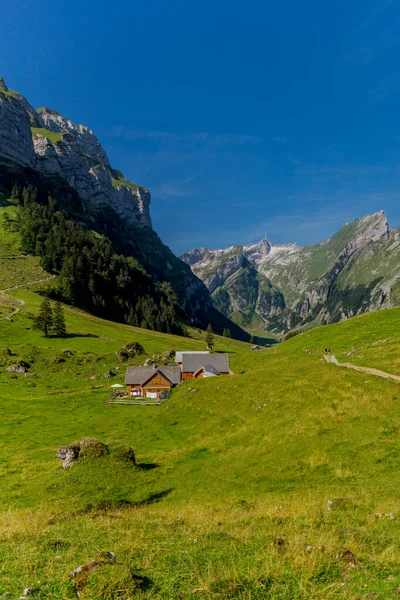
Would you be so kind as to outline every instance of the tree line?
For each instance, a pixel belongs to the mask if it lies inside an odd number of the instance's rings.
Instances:
[[[47,293],[49,297],[66,303],[84,308],[101,317],[145,328],[182,335],[185,331],[178,319],[178,314],[182,311],[178,298],[171,285],[167,282],[156,284],[135,258],[121,255],[106,236],[85,228],[68,214],[51,195],[38,199],[37,189],[28,190],[15,184],[12,189],[12,198],[18,200],[21,206],[20,221],[19,225],[20,229],[22,250],[26,253],[40,256],[42,268],[59,276],[49,288]]]

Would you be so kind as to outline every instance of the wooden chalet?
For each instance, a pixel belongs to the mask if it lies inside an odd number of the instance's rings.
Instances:
[[[159,399],[163,397],[169,390],[177,385],[181,382],[181,368],[177,366],[149,367],[135,366],[131,366],[127,368],[125,380],[128,396],[140,398],[148,398]]]
[[[164,398],[170,389],[178,385],[183,381],[192,379],[226,375],[230,374],[228,354],[211,354],[208,352],[177,352],[176,355],[177,366],[163,366],[159,367],[151,366],[129,366],[126,371],[125,384],[127,388],[127,395],[131,397],[142,398],[160,399]]]
[[[230,374],[228,355],[224,353],[218,354],[214,354],[186,353],[182,353],[182,362],[181,366],[182,372],[182,381],[198,378],[226,375]]]

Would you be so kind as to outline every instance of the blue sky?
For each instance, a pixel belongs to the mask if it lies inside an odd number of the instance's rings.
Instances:
[[[151,191],[153,225],[162,238],[177,254],[200,246],[217,247],[257,241],[266,233],[271,242],[315,243],[327,238],[346,221],[384,208],[393,227],[400,226],[400,0],[271,1],[181,0],[112,1],[96,0],[4,0],[0,5],[1,38],[0,73],[10,87],[23,93],[36,106],[46,105],[93,129],[108,152],[113,166]]]

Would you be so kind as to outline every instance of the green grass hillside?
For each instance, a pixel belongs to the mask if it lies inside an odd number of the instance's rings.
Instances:
[[[146,407],[107,405],[111,384],[123,381],[125,364],[117,361],[115,353],[124,343],[135,340],[143,345],[148,356],[169,349],[205,349],[204,334],[192,329],[187,339],[101,320],[76,309],[66,307],[68,337],[61,339],[45,338],[33,329],[29,313],[36,313],[42,298],[36,293],[41,284],[28,284],[42,278],[26,258],[21,258],[20,274],[1,263],[2,288],[20,286],[3,294],[3,301],[18,306],[12,320],[0,319],[0,450],[0,536],[0,595],[17,599],[25,587],[36,589],[36,597],[64,599],[106,599],[316,599],[397,598],[400,588],[399,551],[399,456],[400,388],[395,382],[326,364],[322,352],[327,345],[338,359],[394,372],[399,368],[400,348],[397,334],[400,324],[400,310],[383,311],[304,333],[282,344],[256,353],[245,343],[217,337],[216,351],[228,351],[233,376],[183,383],[163,405]],[[83,459],[65,472],[55,454],[58,447],[86,437],[97,437],[110,447],[108,456]],[[116,564],[104,560],[97,569],[72,580],[69,572],[108,551],[116,553]],[[22,360],[30,364],[31,377],[6,372],[7,366]],[[124,460],[122,449],[133,446],[138,467]],[[3,257],[12,232],[3,234]],[[118,375],[111,380],[103,376],[110,368]],[[16,279],[10,287],[7,279],[12,271]]]

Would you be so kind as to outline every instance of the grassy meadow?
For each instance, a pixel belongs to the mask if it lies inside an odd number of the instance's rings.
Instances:
[[[398,383],[326,364],[322,352],[327,345],[338,359],[395,373],[400,367],[400,309],[372,313],[343,323],[308,331],[274,347],[252,352],[249,344],[218,337],[215,350],[228,352],[233,376],[185,382],[162,405],[149,407],[107,405],[111,384],[123,382],[126,364],[117,362],[115,352],[133,339],[143,344],[148,357],[168,349],[205,349],[204,333],[191,329],[187,339],[105,321],[66,306],[68,336],[63,339],[46,338],[33,329],[29,313],[36,313],[42,298],[36,293],[41,284],[28,284],[46,277],[35,258],[19,258],[20,270],[6,268],[11,243],[15,257],[19,253],[10,229],[0,228],[0,289],[22,285],[2,296],[4,305],[21,309],[10,320],[0,318],[0,542],[0,598],[18,598],[26,586],[32,588],[37,598],[74,599],[192,599],[387,599],[400,597],[400,508],[399,443],[400,391]],[[65,472],[56,456],[57,447],[87,437],[95,437],[110,446],[108,456],[83,459]],[[78,581],[69,577],[69,572],[108,551],[116,553],[116,564],[104,563]],[[31,377],[6,372],[7,366],[22,360],[30,364]],[[128,445],[135,449],[137,467],[123,459],[121,449]],[[110,368],[117,374],[112,380],[103,377]],[[129,364],[142,364],[145,356]]]

